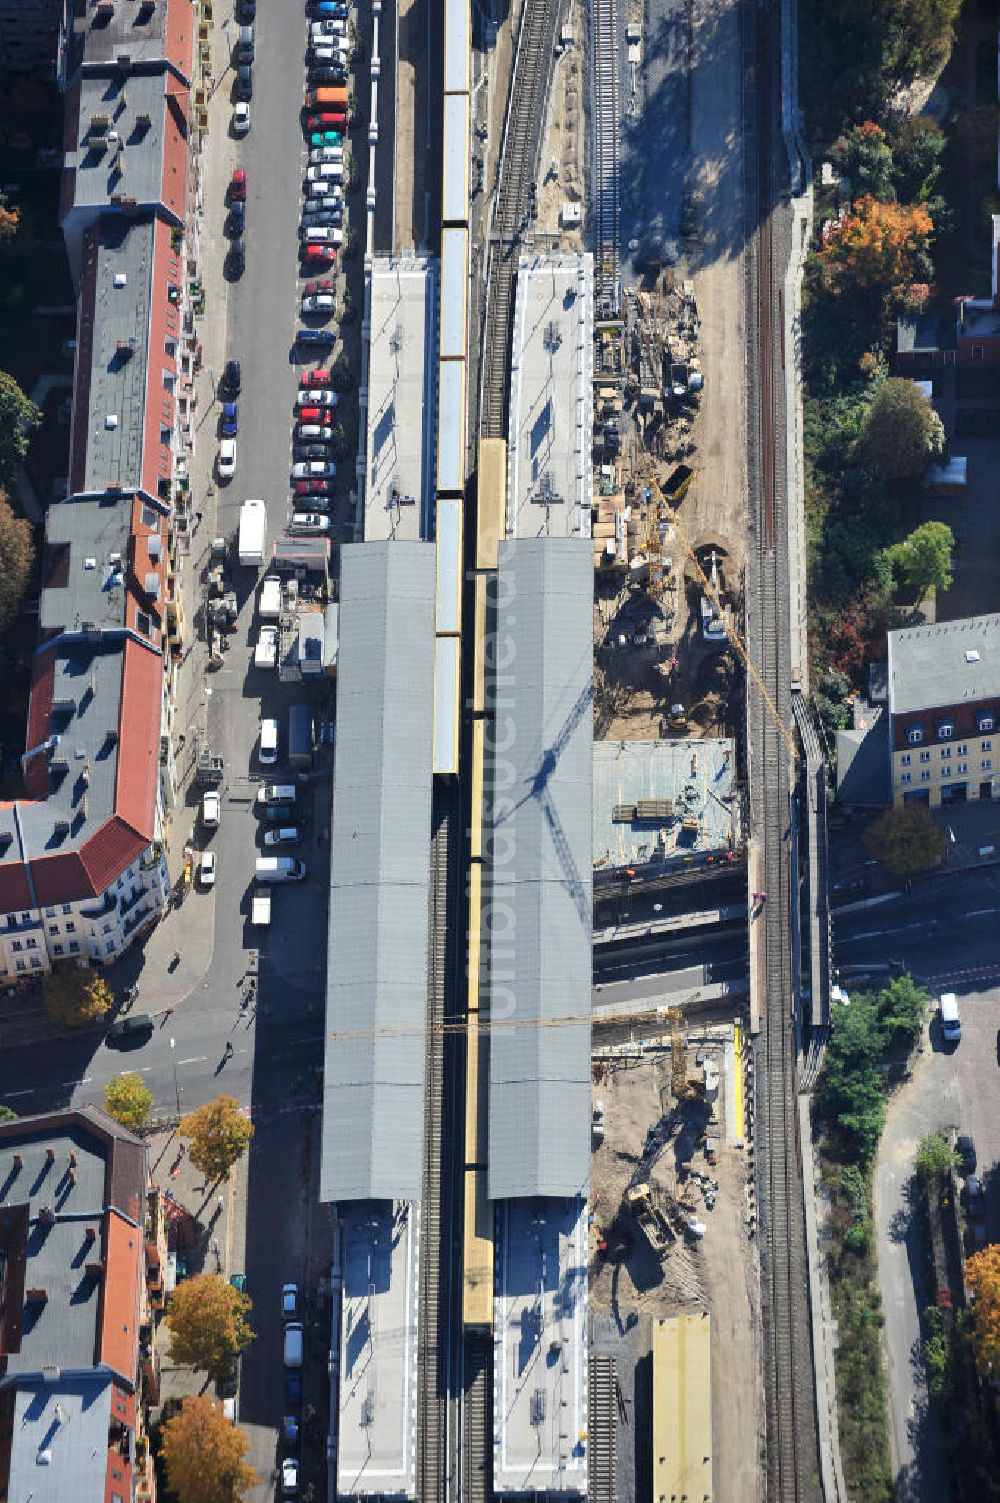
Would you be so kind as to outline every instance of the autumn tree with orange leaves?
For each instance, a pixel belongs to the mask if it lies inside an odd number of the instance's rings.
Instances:
[[[910,285],[930,280],[929,240],[934,228],[929,212],[923,204],[907,205],[880,202],[868,193],[855,203],[852,211],[833,221],[826,229],[821,254],[823,279],[828,289],[835,293],[848,293],[861,289],[903,300]]]
[[[972,1316],[972,1343],[979,1372],[985,1378],[992,1378],[1000,1374],[1000,1244],[994,1244],[973,1255],[966,1263],[966,1277],[974,1298]]]
[[[179,1412],[164,1424],[162,1434],[162,1448],[170,1493],[180,1503],[242,1503],[249,1489],[261,1479],[245,1459],[250,1446],[246,1435],[226,1418],[221,1407],[204,1394],[184,1398]]]

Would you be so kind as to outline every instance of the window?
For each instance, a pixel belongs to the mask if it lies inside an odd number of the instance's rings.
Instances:
[[[918,745],[922,742],[924,733],[922,727],[911,727],[907,733],[907,739],[910,745]]]
[[[931,780],[931,774],[930,770],[922,770],[920,776],[922,781],[926,782]]]
[[[984,356],[984,346],[980,344],[973,344],[971,347],[971,357],[973,361],[983,360]]]
[[[954,733],[954,722],[949,720],[943,720],[937,723],[937,733],[939,738],[944,740],[951,739]]]
[[[908,772],[901,773],[900,781],[901,785],[909,785],[912,781],[912,775]]]
[[[17,940],[12,941],[11,948],[15,952],[19,952],[23,949],[23,945],[21,941]]]
[[[948,747],[942,747],[940,750],[940,757],[943,759],[950,759],[952,752],[952,748]]]
[[[173,338],[167,337],[164,342],[164,346],[165,354],[171,358],[176,358],[177,344]]]
[[[60,931],[58,924],[52,924],[48,926],[48,931],[50,935],[58,935]]]
[[[30,961],[30,967],[36,969],[41,968],[42,962],[38,957],[32,957]]]
[[[174,392],[176,384],[176,377],[174,373],[164,370],[162,374],[162,382],[164,390],[170,393]]]
[[[54,955],[61,956],[64,952],[64,947],[60,944],[55,944],[52,948]]]
[[[923,764],[929,763],[931,759],[931,754],[929,750],[920,751],[919,757],[920,763]]]
[[[980,766],[981,770],[986,771],[992,770],[992,758],[985,758],[980,760]]]
[[[69,945],[69,950],[71,954],[79,953],[80,948],[79,943],[75,941],[71,941]]]
[[[105,948],[105,953],[109,954],[113,953],[114,949],[114,941],[112,940],[106,943]]]
[[[12,914],[7,916],[7,927],[11,929],[16,928],[17,922],[17,916]]]
[[[16,962],[16,971],[22,972],[27,969],[26,962],[19,958]]]
[[[958,774],[968,774],[968,762],[959,762],[957,765],[957,770]]]
[[[978,728],[981,733],[992,732],[994,728],[994,718],[992,714],[982,714],[977,717],[977,724]]]
[[[64,915],[70,915],[72,912],[72,906],[69,904],[62,904],[62,911]]]
[[[161,424],[160,431],[160,443],[164,446],[169,446],[171,435],[171,429]]]
[[[46,918],[51,918],[55,916],[56,911],[54,907],[50,906],[45,908],[44,912]]]
[[[152,623],[151,616],[147,613],[138,610],[136,619],[137,629],[139,633],[147,637],[151,635]]]
[[[902,766],[911,766],[911,753],[905,753],[901,755],[900,762]]]
[[[968,744],[960,744],[957,748],[957,755],[962,756],[966,756],[968,753]]]
[[[29,938],[26,942],[26,949],[38,949],[38,944],[36,938]]]
[[[107,923],[102,926],[102,933],[107,934],[112,933],[112,925],[109,923]]]
[[[71,934],[75,933],[76,927],[74,922],[71,921],[66,924],[66,932]]]

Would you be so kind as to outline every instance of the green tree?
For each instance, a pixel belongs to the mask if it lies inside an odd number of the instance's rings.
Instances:
[[[6,1104],[0,1104],[0,1124],[19,1120],[19,1114]]]
[[[953,44],[955,27],[961,8],[961,0],[882,0],[882,4],[874,9],[881,10],[887,45],[886,63],[888,72],[898,80],[936,72],[946,60]]]
[[[922,1352],[926,1368],[928,1389],[931,1398],[940,1403],[946,1402],[952,1397],[954,1386],[954,1375],[951,1345],[944,1327],[942,1311],[937,1306],[928,1306],[923,1313],[923,1329]]]
[[[924,115],[910,115],[899,122],[895,129],[892,146],[894,180],[898,197],[903,202],[931,202],[931,196],[940,174],[946,139],[939,125],[931,117]],[[939,213],[932,209],[932,217],[938,231],[942,229]]]
[[[914,480],[922,475],[931,459],[942,452],[944,441],[944,430],[941,420],[913,380],[902,378],[888,378],[882,383],[866,416],[855,451],[858,462],[867,473],[886,480]]]
[[[34,558],[34,543],[32,525],[24,518],[16,516],[4,494],[0,491],[0,631],[7,630],[20,611],[29,582]]]
[[[245,1459],[249,1446],[247,1435],[227,1419],[220,1406],[206,1395],[184,1397],[179,1411],[163,1425],[162,1448],[169,1490],[178,1503],[242,1503],[249,1489],[261,1479]]]
[[[32,432],[41,422],[41,413],[38,407],[28,399],[14,378],[6,372],[0,371],[0,484],[11,478],[17,466],[26,456],[30,445]]]
[[[892,979],[877,995],[876,1004],[879,1023],[886,1046],[894,1047],[904,1045],[910,1048],[920,1035],[930,1000],[929,992],[915,983],[910,975],[906,974]]]
[[[874,858],[896,875],[907,877],[939,865],[947,846],[947,837],[936,823],[925,805],[913,804],[887,811],[872,823],[864,835],[865,845]]]
[[[171,1356],[177,1363],[201,1369],[217,1381],[229,1372],[236,1357],[255,1337],[248,1320],[252,1305],[250,1298],[219,1275],[201,1274],[179,1283],[172,1295],[165,1321],[171,1333]]]
[[[925,1135],[919,1142],[915,1159],[915,1169],[919,1178],[925,1182],[943,1177],[957,1164],[957,1155],[945,1135],[938,1132]]]
[[[859,1165],[866,1170],[873,1158],[884,1123],[885,1108],[884,1087],[879,1067],[883,1048],[883,1038],[874,999],[866,994],[858,994],[848,1003],[834,1005],[831,1031],[818,1096],[823,1111],[831,1118],[834,1131],[846,1144]]]
[[[97,1022],[109,1011],[113,1000],[111,991],[103,977],[69,964],[55,966],[43,983],[43,992],[46,1009],[53,1021],[68,1029],[84,1028]]]
[[[155,1098],[139,1074],[132,1072],[123,1072],[107,1084],[104,1095],[105,1109],[112,1118],[135,1133],[148,1124]]]
[[[224,1177],[248,1146],[254,1130],[253,1125],[243,1112],[237,1099],[224,1093],[214,1101],[205,1104],[183,1118],[179,1126],[180,1134],[190,1140],[190,1159],[193,1165],[211,1179],[218,1180]]]
[[[929,521],[916,528],[906,539],[889,550],[892,561],[902,574],[906,587],[913,591],[918,601],[923,599],[929,589],[947,590],[952,582],[952,557],[955,541],[953,533],[947,524],[937,521]]]
[[[849,178],[852,198],[860,198],[868,193],[882,202],[894,201],[896,196],[893,180],[894,163],[892,150],[882,127],[871,121],[865,121],[861,124],[853,126],[834,146],[832,156],[838,171]]]

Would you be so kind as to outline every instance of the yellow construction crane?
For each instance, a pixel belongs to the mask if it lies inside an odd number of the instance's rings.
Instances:
[[[682,1014],[679,1008],[671,1007],[662,1015],[670,1026],[672,1087],[675,1099],[679,1101],[695,1099],[703,1094],[697,1081],[690,1078],[687,1073],[686,1049],[682,1027]]]

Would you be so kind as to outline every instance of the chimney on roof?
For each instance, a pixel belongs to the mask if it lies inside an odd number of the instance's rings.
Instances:
[[[66,1177],[71,1185],[75,1184],[77,1176],[75,1168],[70,1167],[67,1171]]]
[[[15,1153],[13,1156],[13,1166],[15,1173],[20,1172],[23,1166],[23,1161],[20,1153]]]
[[[26,1303],[46,1303],[48,1298],[46,1288],[39,1286],[33,1286],[26,1289],[25,1294]]]
[[[46,1149],[46,1163],[50,1164],[54,1162],[55,1154],[53,1148],[50,1147]]]
[[[85,1228],[84,1236],[87,1243],[93,1243],[96,1239],[96,1230],[92,1225]]]
[[[88,1276],[95,1278],[99,1278],[103,1275],[104,1269],[104,1264],[103,1260],[98,1259],[96,1260],[85,1262],[85,1271]]]
[[[54,1210],[48,1206],[44,1206],[39,1209],[38,1216],[38,1220],[40,1224],[48,1226],[54,1225],[56,1218]]]
[[[69,1156],[69,1163],[71,1167],[75,1167],[77,1163],[77,1156],[75,1151],[71,1150]]]

